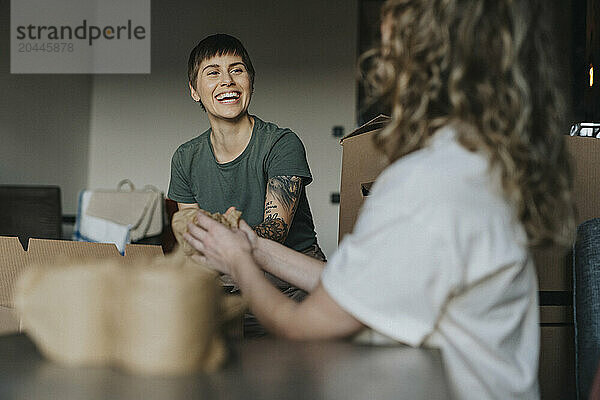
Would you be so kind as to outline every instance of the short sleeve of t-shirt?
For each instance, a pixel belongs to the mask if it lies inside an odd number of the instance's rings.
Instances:
[[[190,189],[191,186],[188,181],[189,172],[187,173],[184,171],[186,170],[183,164],[182,150],[180,147],[174,154],[171,161],[171,176],[169,185],[168,196],[171,200],[182,203],[196,203],[196,199]]]
[[[420,345],[426,336],[432,332],[439,314],[457,278],[454,268],[440,268],[440,264],[454,264],[457,254],[445,237],[446,223],[442,221],[432,224],[431,215],[440,216],[429,204],[398,204],[411,199],[398,196],[402,188],[386,192],[380,187],[374,187],[372,194],[365,203],[353,232],[345,236],[337,251],[328,263],[322,275],[322,282],[326,291],[339,305],[367,326],[378,332],[395,340],[414,346]]]
[[[305,186],[312,182],[312,177],[307,160],[305,149],[301,141],[297,135],[291,131],[287,130],[274,142],[266,161],[267,178],[271,178],[277,176],[297,176],[302,177]]]

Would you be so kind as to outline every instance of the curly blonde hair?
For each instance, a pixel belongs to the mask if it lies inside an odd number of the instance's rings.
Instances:
[[[426,145],[428,140],[439,127],[450,124],[456,127],[459,142],[470,151],[484,151],[489,155],[491,166],[500,168],[504,194],[515,210],[527,233],[531,247],[553,243],[571,245],[574,228],[574,209],[571,192],[570,172],[563,134],[565,106],[556,84],[559,80],[552,62],[546,5],[538,0],[389,0],[382,7],[382,29],[384,38],[380,47],[362,56],[372,60],[364,80],[372,96],[390,107],[392,121],[375,138],[376,145],[393,161]]]

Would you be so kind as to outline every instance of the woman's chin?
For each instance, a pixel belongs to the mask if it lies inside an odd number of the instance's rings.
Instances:
[[[240,120],[248,115],[247,109],[242,109],[244,110],[227,110],[223,112],[219,112],[211,113],[211,114],[215,119],[227,121],[231,122],[235,122]]]

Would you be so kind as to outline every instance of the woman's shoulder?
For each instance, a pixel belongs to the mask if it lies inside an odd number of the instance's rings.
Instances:
[[[181,155],[196,151],[200,148],[208,145],[207,138],[210,133],[210,129],[206,130],[199,135],[185,142],[178,147],[174,154]]]
[[[283,137],[298,137],[290,128],[278,126],[276,123],[265,121],[253,115],[255,121],[256,131],[262,136],[272,142],[276,141]]]
[[[394,191],[400,191],[438,198],[443,198],[447,201],[454,199],[461,199],[466,195],[476,193],[483,187],[487,187],[491,178],[488,174],[489,162],[481,153],[472,152],[463,147],[457,140],[455,131],[451,128],[444,128],[436,133],[428,145],[397,160],[387,167],[376,181],[377,186],[386,187]]]

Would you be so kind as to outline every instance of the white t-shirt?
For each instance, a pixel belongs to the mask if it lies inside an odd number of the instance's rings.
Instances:
[[[322,274],[322,283],[329,295],[343,308],[382,337],[415,346],[440,348],[453,396],[459,399],[493,399],[539,398],[537,376],[539,341],[536,274],[527,247],[526,233],[503,196],[497,175],[489,173],[489,162],[483,154],[468,151],[457,142],[453,128],[445,127],[436,133],[428,146],[396,161],[381,174],[364,204],[353,232],[345,237]]]

